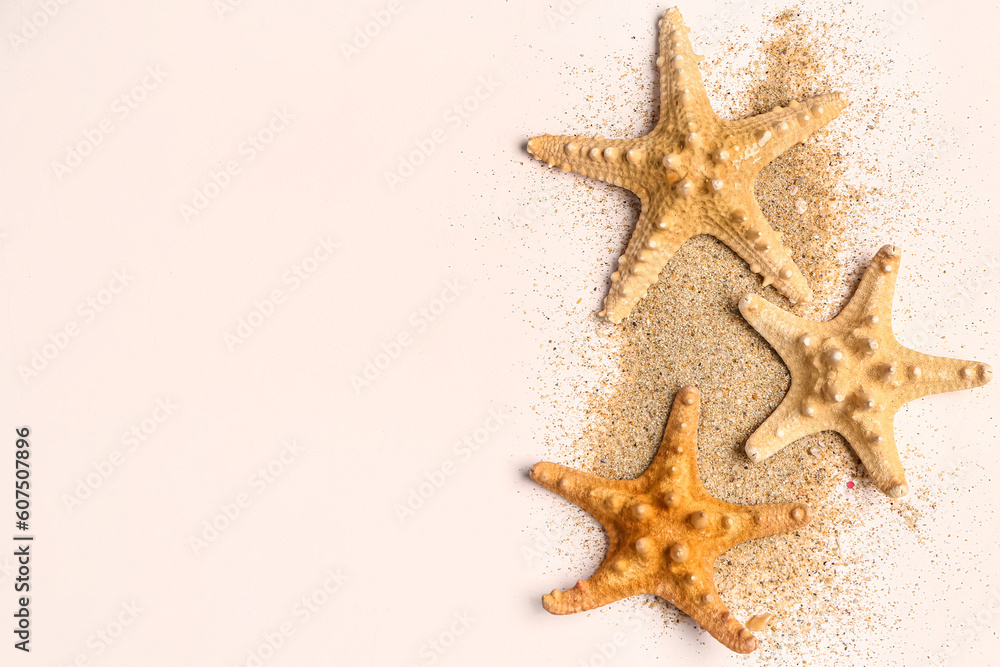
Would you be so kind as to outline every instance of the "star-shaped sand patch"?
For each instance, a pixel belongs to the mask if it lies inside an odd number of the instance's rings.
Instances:
[[[710,234],[725,243],[747,262],[751,270],[763,276],[763,285],[772,285],[792,301],[808,301],[813,296],[808,283],[781,242],[781,235],[771,228],[755,200],[753,186],[760,171],[784,151],[801,142],[838,115],[848,102],[842,93],[829,93],[787,105],[757,116],[734,121],[721,120],[712,109],[696,64],[703,58],[694,54],[680,13],[673,8],[664,14],[659,24],[660,119],[650,134],[634,139],[609,140],[599,137],[545,135],[529,139],[529,153],[552,166],[627,188],[639,197],[642,210],[625,252],[620,258],[601,314],[616,323],[625,318],[644,295],[681,244],[697,234]]]
[[[649,468],[638,479],[614,481],[545,461],[532,467],[531,479],[583,508],[599,521],[608,534],[609,544],[605,559],[591,579],[580,581],[568,591],[555,591],[542,597],[544,608],[554,614],[568,614],[592,609],[633,595],[655,594],[674,604],[724,645],[736,652],[749,653],[759,645],[755,635],[734,618],[720,598],[713,579],[713,563],[723,553],[742,542],[804,527],[812,518],[809,508],[803,504],[734,505],[714,498],[701,484],[697,464],[697,433],[701,399],[696,387],[683,387],[675,399],[661,444]]]
[[[745,295],[738,305],[744,317],[776,350],[791,373],[791,388],[778,407],[748,439],[745,452],[755,462],[762,461],[802,437],[829,429],[840,433],[858,455],[877,487],[890,497],[899,498],[909,491],[895,442],[893,423],[896,412],[904,403],[923,396],[985,385],[993,376],[989,364],[931,356],[908,349],[897,342],[892,332],[891,313],[893,295],[901,254],[897,247],[886,245],[876,254],[849,303],[832,321],[820,322],[803,319],[776,307],[759,296]]]

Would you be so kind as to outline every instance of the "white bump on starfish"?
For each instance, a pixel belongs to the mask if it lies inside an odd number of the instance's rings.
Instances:
[[[854,396],[854,403],[860,408],[867,410],[873,410],[876,406],[876,402],[871,393],[864,389],[859,389]]]
[[[826,360],[828,364],[835,367],[843,365],[845,358],[844,352],[837,348],[831,348],[826,354]]]
[[[651,553],[653,549],[653,539],[646,537],[641,537],[635,543],[635,548],[640,555],[647,555]]]
[[[641,520],[647,519],[653,514],[653,509],[648,504],[642,503],[638,503],[633,508],[633,514],[636,519]]]

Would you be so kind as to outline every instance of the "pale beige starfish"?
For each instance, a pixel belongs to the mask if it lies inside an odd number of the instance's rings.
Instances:
[[[749,438],[744,451],[754,462],[762,461],[804,436],[827,430],[839,432],[857,454],[878,488],[890,497],[899,498],[909,491],[894,439],[893,419],[902,404],[926,395],[982,386],[990,381],[993,369],[987,364],[931,356],[905,348],[894,338],[891,321],[892,298],[900,260],[900,249],[887,244],[874,257],[849,303],[834,319],[827,322],[808,321],[776,307],[759,296],[745,295],[738,305],[744,317],[776,350],[792,374],[790,390],[779,406]]]
[[[568,592],[555,591],[542,597],[544,609],[554,614],[568,614],[592,609],[632,595],[655,594],[674,604],[724,645],[736,652],[749,653],[758,647],[757,638],[734,618],[720,598],[713,579],[713,563],[722,554],[742,542],[800,528],[813,520],[809,508],[801,504],[734,505],[714,498],[701,484],[697,464],[697,435],[701,396],[695,387],[683,387],[674,400],[661,445],[649,468],[638,478],[630,480],[610,480],[551,463],[537,463],[529,474],[537,483],[582,507],[599,521],[608,534],[609,544],[605,559],[591,579],[578,581]]]
[[[660,120],[650,134],[634,139],[610,140],[577,136],[539,136],[528,142],[529,153],[552,166],[627,188],[639,196],[642,210],[625,253],[620,257],[601,315],[619,323],[645,294],[678,247],[694,235],[709,234],[724,242],[748,263],[752,271],[762,274],[764,286],[773,283],[776,289],[793,301],[807,301],[813,296],[807,282],[762,213],[754,197],[753,186],[760,171],[782,153],[803,140],[837,116],[848,102],[842,93],[824,94],[749,118],[733,121],[721,120],[712,109],[696,64],[703,58],[694,54],[680,13],[675,8],[667,11],[659,22]]]

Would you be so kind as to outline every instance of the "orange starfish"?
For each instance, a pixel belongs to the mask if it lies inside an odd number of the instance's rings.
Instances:
[[[742,542],[800,528],[813,520],[809,508],[801,504],[735,505],[716,499],[701,485],[697,465],[697,429],[700,412],[700,395],[696,387],[682,387],[674,401],[660,448],[646,472],[632,480],[610,480],[547,462],[534,464],[529,474],[534,481],[585,509],[601,523],[610,538],[607,555],[595,574],[564,593],[557,590],[542,597],[544,609],[554,614],[567,614],[592,609],[626,597],[653,593],[671,602],[732,651],[749,654],[759,645],[753,633],[736,620],[721,600],[713,580],[713,564],[720,555]]]
[[[661,113],[656,127],[642,138],[614,140],[576,136],[543,136],[531,138],[527,148],[532,155],[552,166],[627,188],[639,196],[642,210],[625,253],[620,257],[601,315],[616,323],[625,318],[644,295],[681,244],[697,234],[709,234],[724,242],[748,263],[751,270],[764,276],[763,285],[772,284],[792,301],[808,301],[813,296],[806,280],[759,209],[752,190],[759,172],[783,152],[801,142],[838,115],[848,102],[842,93],[825,94],[749,118],[732,121],[721,120],[712,109],[696,64],[703,58],[694,53],[679,11],[669,9],[660,20],[660,53],[657,62],[660,72]]]

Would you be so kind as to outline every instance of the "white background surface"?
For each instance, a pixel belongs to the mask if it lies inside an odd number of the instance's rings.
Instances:
[[[527,465],[552,454],[542,445],[548,424],[533,416],[538,376],[552,372],[541,344],[552,337],[545,322],[582,321],[606,289],[608,254],[580,223],[545,215],[546,233],[526,236],[512,222],[543,193],[574,200],[573,176],[548,174],[522,150],[530,134],[584,131],[579,118],[614,119],[646,104],[646,96],[622,100],[623,109],[594,108],[587,96],[635,64],[649,75],[632,88],[649,89],[660,5],[629,2],[568,2],[567,19],[551,26],[549,5],[526,2],[455,3],[406,0],[367,46],[348,59],[340,47],[388,4],[246,1],[223,16],[206,0],[176,3],[68,2],[17,49],[5,38],[0,75],[4,194],[0,204],[0,293],[7,322],[0,330],[3,423],[12,459],[15,426],[31,426],[34,482],[33,642],[30,656],[13,650],[11,634],[0,647],[0,665],[239,665],[286,621],[295,629],[267,665],[580,665],[622,629],[627,639],[609,664],[758,664],[731,654],[691,624],[665,627],[660,610],[631,623],[640,606],[628,601],[575,617],[552,617],[540,608],[540,594],[590,574],[572,568],[586,552],[578,534],[542,562],[524,558],[540,531],[574,511],[525,479]],[[994,147],[1000,90],[995,35],[1000,12],[989,3],[926,2],[905,5],[905,22],[877,44],[894,58],[892,88],[922,86],[953,143],[916,185],[930,202],[947,192],[929,221],[891,240],[873,232],[865,248],[896,240],[907,252],[897,300],[910,309],[898,332],[932,318],[942,334],[921,349],[997,363],[996,273],[988,268],[998,240],[993,190],[1000,168]],[[987,608],[997,582],[995,384],[977,392],[928,398],[900,414],[900,440],[930,431],[957,443],[965,481],[935,519],[931,541],[899,544],[875,555],[899,579],[885,597],[907,612],[894,627],[857,636],[886,664],[933,664],[928,656],[955,649],[954,664],[996,664],[997,614],[972,628],[967,619]],[[680,7],[704,52],[733,35],[751,39],[778,4],[700,2]],[[231,159],[241,167],[228,186],[189,222],[179,210]],[[252,500],[227,529],[197,554],[190,540],[241,492]],[[244,343],[230,351],[225,338],[275,288],[286,297]],[[402,332],[411,342],[359,395],[349,380]],[[448,462],[455,469],[414,515],[401,522],[394,506]],[[108,117],[114,129],[61,180],[52,166]],[[329,236],[341,248],[296,289],[282,278]],[[127,451],[122,434],[153,415],[158,398],[179,406],[135,451]],[[393,190],[383,176],[437,129],[434,152]],[[134,279],[90,322],[78,307],[123,270]],[[71,322],[81,329],[34,377],[17,371]],[[269,123],[277,108],[292,119],[252,161],[239,146]],[[64,500],[117,450],[126,453],[110,475],[73,509]],[[295,605],[321,587],[331,569],[349,580],[304,621]],[[471,458],[455,452],[454,443],[485,425],[491,409],[507,416]],[[124,119],[116,100],[140,84],[150,66],[166,75]],[[0,8],[0,33],[17,33],[39,4],[17,0]],[[988,276],[984,293],[966,306],[947,296],[962,275]],[[280,454],[287,439],[304,448],[269,484],[252,477]],[[846,12],[889,23],[904,3],[853,2]],[[95,639],[131,603],[143,611],[110,645]],[[473,620],[450,648],[430,660],[429,641],[446,637],[457,613]],[[0,554],[0,610],[9,621],[14,605],[9,557]],[[419,323],[450,281],[460,286],[459,296],[426,326]],[[448,115],[485,81],[495,82],[465,119]],[[2,491],[0,541],[13,532],[12,500]],[[850,664],[852,653],[810,656],[809,664]],[[913,140],[890,133],[869,145],[873,156],[891,143]],[[9,464],[1,465],[0,489],[14,485]],[[966,271],[939,276],[931,261]],[[600,72],[567,79],[568,66]]]

